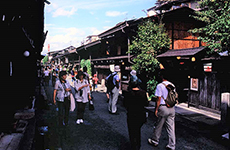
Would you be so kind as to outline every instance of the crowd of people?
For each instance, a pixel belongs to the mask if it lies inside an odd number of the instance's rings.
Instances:
[[[71,104],[70,96],[74,93],[71,90],[71,86],[75,90],[74,95],[75,100],[77,107],[77,113],[76,124],[79,125],[84,123],[84,115],[86,104],[91,101],[92,103],[91,91],[91,82],[94,90],[95,90],[98,80],[97,75],[93,75],[92,82],[90,81],[89,74],[87,74],[87,69],[86,67],[81,70],[77,71],[60,67],[52,68],[46,68],[44,71],[44,81],[49,85],[49,81],[48,77],[50,72],[53,76],[52,81],[54,87],[53,98],[53,103],[57,106],[58,110],[58,120],[59,126],[68,126],[69,113]],[[148,106],[148,100],[146,92],[139,87],[142,82],[138,77],[137,72],[133,69],[130,73],[130,78],[129,83],[128,90],[124,96],[124,105],[127,111],[127,124],[131,146],[133,150],[139,150],[141,146],[141,129],[142,125],[146,122],[146,111],[145,106]],[[169,138],[169,142],[165,149],[175,149],[176,140],[175,135],[175,112],[174,105],[169,106],[166,99],[167,99],[169,94],[168,85],[173,87],[175,92],[175,87],[172,83],[167,80],[167,74],[163,69],[158,76],[162,79],[162,82],[158,84],[156,89],[155,96],[157,97],[156,104],[155,115],[158,119],[156,123],[152,138],[147,139],[148,143],[155,147],[158,146],[161,134],[162,128],[165,125],[167,133]],[[106,80],[106,84],[107,90],[106,94],[108,98],[108,112],[113,115],[119,115],[117,108],[117,103],[121,84],[121,80],[119,76],[120,68],[119,66],[115,66],[113,72],[107,76]],[[67,74],[71,74],[72,78],[71,80],[72,84],[67,80]]]

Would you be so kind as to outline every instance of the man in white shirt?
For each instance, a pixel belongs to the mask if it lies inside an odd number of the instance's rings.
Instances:
[[[49,85],[49,80],[50,76],[49,78],[49,71],[47,67],[44,72],[44,77],[45,75],[44,79],[45,81],[45,85]]]
[[[162,70],[160,74],[160,76],[163,82],[158,84],[156,89],[155,96],[157,96],[156,107],[155,114],[158,118],[158,119],[153,135],[152,139],[148,139],[149,144],[150,144],[156,147],[157,145],[158,147],[159,140],[160,138],[163,125],[165,124],[167,133],[168,133],[169,138],[169,142],[167,146],[166,145],[166,149],[174,150],[175,148],[176,141],[175,132],[175,108],[173,107],[167,107],[164,99],[166,99],[168,94],[168,90],[166,89],[166,85],[170,84],[175,87],[171,82],[167,81],[167,75],[165,71],[166,70]]]

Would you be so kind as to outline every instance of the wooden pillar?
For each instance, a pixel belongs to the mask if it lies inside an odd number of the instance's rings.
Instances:
[[[80,70],[81,66],[80,67],[81,60],[79,55],[79,65],[78,70]]]
[[[174,49],[174,22],[172,22],[172,37],[171,35],[172,41],[172,49]]]

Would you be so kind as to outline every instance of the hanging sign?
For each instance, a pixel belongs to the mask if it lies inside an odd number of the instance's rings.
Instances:
[[[212,72],[212,63],[204,63],[204,72]]]

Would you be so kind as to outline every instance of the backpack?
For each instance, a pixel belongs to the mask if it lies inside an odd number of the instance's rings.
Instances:
[[[110,75],[108,79],[106,79],[106,83],[105,84],[107,88],[108,92],[110,92],[114,89],[115,85],[114,86],[113,80],[114,76],[118,74],[116,73],[114,74],[110,74]]]
[[[165,102],[167,107],[172,108],[170,107],[176,106],[174,105],[178,103],[178,94],[174,89],[176,88],[171,84],[165,85],[167,84],[162,83],[166,88],[168,90],[168,94],[166,99],[165,100],[162,95],[162,99],[163,98]]]

